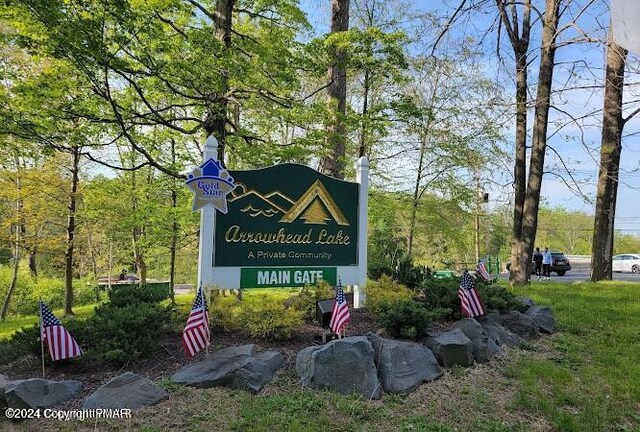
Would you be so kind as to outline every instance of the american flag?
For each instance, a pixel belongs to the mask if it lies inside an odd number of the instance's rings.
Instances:
[[[475,283],[472,277],[466,269],[461,278],[460,287],[458,291],[458,296],[461,303],[461,308],[464,315],[469,318],[479,316],[484,314],[484,309],[475,285]]]
[[[335,301],[332,312],[332,316],[329,324],[331,329],[333,333],[339,334],[342,330],[350,321],[350,314],[347,303],[341,283],[339,278],[338,283],[336,290],[336,296]]]
[[[480,275],[481,278],[487,282],[492,282],[493,278],[488,272],[485,265],[484,261],[481,261],[477,264],[476,273]]]
[[[55,317],[53,313],[45,303],[40,302],[41,332],[42,340],[47,343],[49,352],[52,360],[56,361],[70,358],[80,356],[83,352],[75,340],[64,327],[59,319]]]
[[[187,355],[191,357],[198,352],[210,344],[210,335],[208,315],[208,310],[203,292],[201,288],[199,288],[182,336],[182,342]]]

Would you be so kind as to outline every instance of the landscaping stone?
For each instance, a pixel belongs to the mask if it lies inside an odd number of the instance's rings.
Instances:
[[[531,317],[536,325],[539,327],[540,332],[550,334],[554,332],[555,319],[552,311],[549,307],[543,306],[533,306],[527,310],[526,315]]]
[[[6,375],[0,374],[0,407],[5,407],[6,405],[6,401],[4,393],[5,393],[5,388],[6,386],[10,381]]]
[[[75,397],[78,392],[82,389],[82,382],[73,380],[59,381],[53,381],[40,378],[31,378],[23,380],[10,381],[6,384],[4,394],[7,406],[11,408],[39,408],[52,407],[60,404]]]
[[[497,342],[495,337],[490,337],[484,330],[479,322],[472,318],[466,318],[454,323],[452,327],[460,329],[471,341],[473,346],[473,356],[475,361],[481,363],[489,361],[492,355],[500,351],[500,344]]]
[[[112,409],[119,408],[137,409],[150,406],[168,398],[168,393],[151,381],[140,375],[131,372],[127,372],[112,379],[89,396],[85,401],[82,407],[83,409],[106,408]]]
[[[384,339],[377,335],[368,332],[367,337],[372,344],[375,354],[376,364],[378,372],[384,391],[389,393],[408,394],[417,389],[421,383],[431,381],[441,376],[443,372],[432,351],[426,346],[419,344],[388,339]]]
[[[426,343],[431,349],[437,358],[441,365],[447,368],[457,365],[465,367],[470,367],[473,363],[473,345],[470,339],[459,329],[455,329],[443,333],[437,336],[427,338]]]
[[[322,347],[308,347],[299,352],[296,359],[296,370],[304,386],[315,389],[334,391],[343,394],[360,394],[369,399],[379,399],[382,394],[382,390],[374,360],[374,350],[370,341],[365,336],[355,336],[332,341]]]
[[[538,326],[531,317],[518,311],[512,310],[508,314],[502,315],[502,322],[503,326],[512,332],[526,340],[530,340],[539,336]]]
[[[215,386],[224,386],[258,392],[273,379],[274,374],[282,365],[284,358],[280,352],[274,351],[269,351],[262,353],[256,353],[256,346],[252,344],[243,346],[227,348],[213,353],[203,360],[185,366],[172,376],[172,380],[178,383],[193,386],[199,388],[209,388]]]
[[[534,300],[529,297],[522,296],[518,296],[517,299],[517,300],[528,308],[535,306],[535,304]]]

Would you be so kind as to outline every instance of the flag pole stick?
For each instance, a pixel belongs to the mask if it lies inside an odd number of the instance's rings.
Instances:
[[[40,296],[39,303],[39,318],[40,328],[41,350],[41,356],[42,374],[43,379],[45,376],[45,368],[44,347],[43,329],[42,308],[42,301]]]
[[[209,320],[209,312],[208,308],[210,304],[211,292],[211,290],[207,287],[206,291],[204,294],[207,307],[205,309],[205,314],[207,315],[206,320],[208,326]],[[209,341],[207,341],[205,348],[206,356],[210,355],[209,354],[209,347],[211,338],[210,335],[210,328],[206,330],[209,335]]]

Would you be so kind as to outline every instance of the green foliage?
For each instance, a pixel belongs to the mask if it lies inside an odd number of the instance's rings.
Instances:
[[[313,321],[315,318],[317,300],[318,301],[335,297],[333,289],[327,282],[322,281],[314,286],[306,286],[301,289],[300,293],[289,300],[288,305],[298,311],[302,312],[304,320]]]
[[[458,277],[454,277],[438,279],[431,277],[423,281],[418,290],[420,299],[429,310],[449,310],[448,318],[454,320],[460,318],[460,306],[457,294],[458,289],[460,285],[460,281]]]
[[[62,308],[64,299],[64,280],[58,278],[40,277],[36,279],[32,278],[26,269],[21,268],[18,277],[18,282],[11,299],[10,315],[33,315],[38,313],[38,304],[40,299],[46,303],[53,309]],[[74,305],[83,305],[94,303],[98,294],[93,284],[86,280],[82,279],[73,281],[74,291]],[[12,275],[12,269],[8,266],[0,266],[0,298],[4,298],[6,290],[9,286]]]
[[[125,284],[121,285],[112,285],[112,287],[108,294],[109,296],[109,301],[112,307],[123,307],[141,302],[146,303],[150,303],[159,302],[169,297],[168,287],[163,284],[148,284],[144,285],[134,284]]]
[[[136,302],[122,307],[107,304],[96,308],[96,315],[83,322],[79,322],[75,337],[86,352],[92,352],[107,362],[123,365],[135,360],[148,357],[157,351],[165,335],[171,331],[169,310],[163,306],[157,303]]]
[[[212,296],[209,306],[209,315],[210,325],[215,329],[226,331],[235,331],[241,329],[241,325],[239,317],[240,308],[242,307],[242,302],[234,296],[226,297],[219,295]]]
[[[383,275],[379,280],[367,282],[366,291],[367,300],[366,307],[375,315],[379,314],[384,304],[394,303],[398,301],[409,300],[413,297],[413,292],[407,287],[397,282],[387,275]]]
[[[424,333],[430,323],[440,319],[449,313],[449,309],[435,309],[429,310],[420,303],[413,300],[398,300],[400,301],[385,302],[381,304],[380,309],[379,320],[389,334],[394,337],[401,337],[415,339],[420,338]]]
[[[0,341],[0,364],[8,364],[26,355],[30,355],[39,356],[41,348],[40,343],[40,325],[32,325],[34,326],[24,328],[14,333],[10,339]]]
[[[290,308],[285,308],[283,304],[277,300],[271,299],[265,296],[260,304],[247,305],[242,311],[240,315],[240,321],[244,330],[252,337],[263,339],[269,341],[277,341],[290,339],[293,335],[303,324],[303,312]]]
[[[482,282],[478,282],[477,287],[481,298],[484,303],[486,308],[490,310],[497,310],[504,314],[512,310],[517,310],[524,312],[527,307],[520,302],[513,293],[509,291],[503,286],[496,284],[487,284]]]

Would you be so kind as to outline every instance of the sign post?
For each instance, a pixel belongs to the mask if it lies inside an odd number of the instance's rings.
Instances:
[[[359,195],[358,224],[359,228],[358,235],[358,274],[356,288],[354,291],[354,308],[358,308],[363,307],[366,301],[366,297],[365,290],[367,278],[368,256],[368,252],[367,248],[368,242],[368,201],[369,179],[369,161],[364,157],[360,157],[355,164],[356,172],[356,181],[359,185]]]

